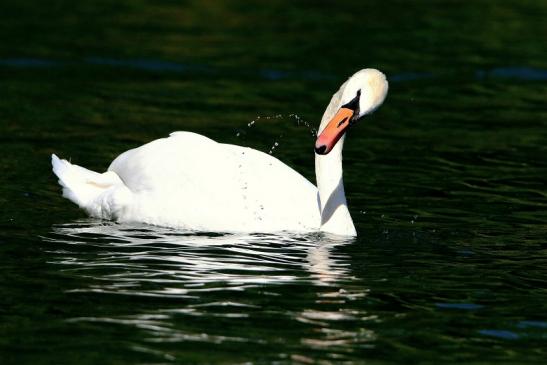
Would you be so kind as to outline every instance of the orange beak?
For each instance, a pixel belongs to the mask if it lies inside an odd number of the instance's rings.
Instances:
[[[326,155],[332,150],[338,141],[343,135],[349,126],[355,111],[346,107],[342,107],[327,125],[318,137],[315,144],[315,152],[320,155]]]

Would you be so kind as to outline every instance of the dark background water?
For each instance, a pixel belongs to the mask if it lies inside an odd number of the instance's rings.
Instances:
[[[122,0],[118,1],[3,1],[0,7],[0,261],[0,363],[7,364],[334,363],[406,364],[421,363],[474,363],[541,364],[547,356],[547,107],[547,1],[353,1],[243,2]],[[49,166],[51,152],[101,172],[118,153],[179,129],[200,132],[220,141],[248,145],[267,151],[277,142],[274,154],[313,180],[312,132],[333,92],[350,74],[363,67],[375,67],[387,73],[391,89],[383,108],[351,131],[344,152],[345,181],[349,204],[359,235],[354,241],[336,241],[320,235],[229,235],[185,232],[143,225],[122,225],[85,218],[84,214],[63,198]]]

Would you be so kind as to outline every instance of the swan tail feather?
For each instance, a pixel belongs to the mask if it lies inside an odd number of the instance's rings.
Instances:
[[[101,174],[71,163],[64,159],[60,159],[53,153],[51,159],[52,165],[52,169],[63,189],[63,196],[79,206],[93,216],[103,218],[115,218],[123,207],[129,190],[115,172],[109,171]]]

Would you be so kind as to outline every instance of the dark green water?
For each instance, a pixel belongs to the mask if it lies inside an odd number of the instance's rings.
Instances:
[[[0,6],[0,270],[0,364],[71,364],[316,363],[415,364],[419,363],[542,364],[547,357],[547,31],[547,1],[372,1],[224,2],[122,0],[118,1],[4,1]],[[313,135],[300,119],[315,127],[334,90],[351,74],[362,67],[376,67],[387,73],[391,89],[383,108],[349,132],[344,158],[346,192],[359,237],[350,241],[334,241],[319,235],[231,235],[187,232],[142,225],[124,225],[89,219],[63,197],[50,170],[49,156],[52,152],[100,172],[121,152],[176,130],[196,131],[221,141],[253,146],[266,151],[278,142],[273,154],[313,179]]]

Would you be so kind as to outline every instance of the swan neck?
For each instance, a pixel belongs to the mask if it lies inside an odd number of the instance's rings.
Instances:
[[[330,153],[326,155],[315,155],[316,175],[319,197],[321,217],[321,231],[342,235],[351,236],[356,236],[356,231],[351,216],[348,209],[345,194],[343,180],[342,157],[342,151],[345,137],[342,137]]]

